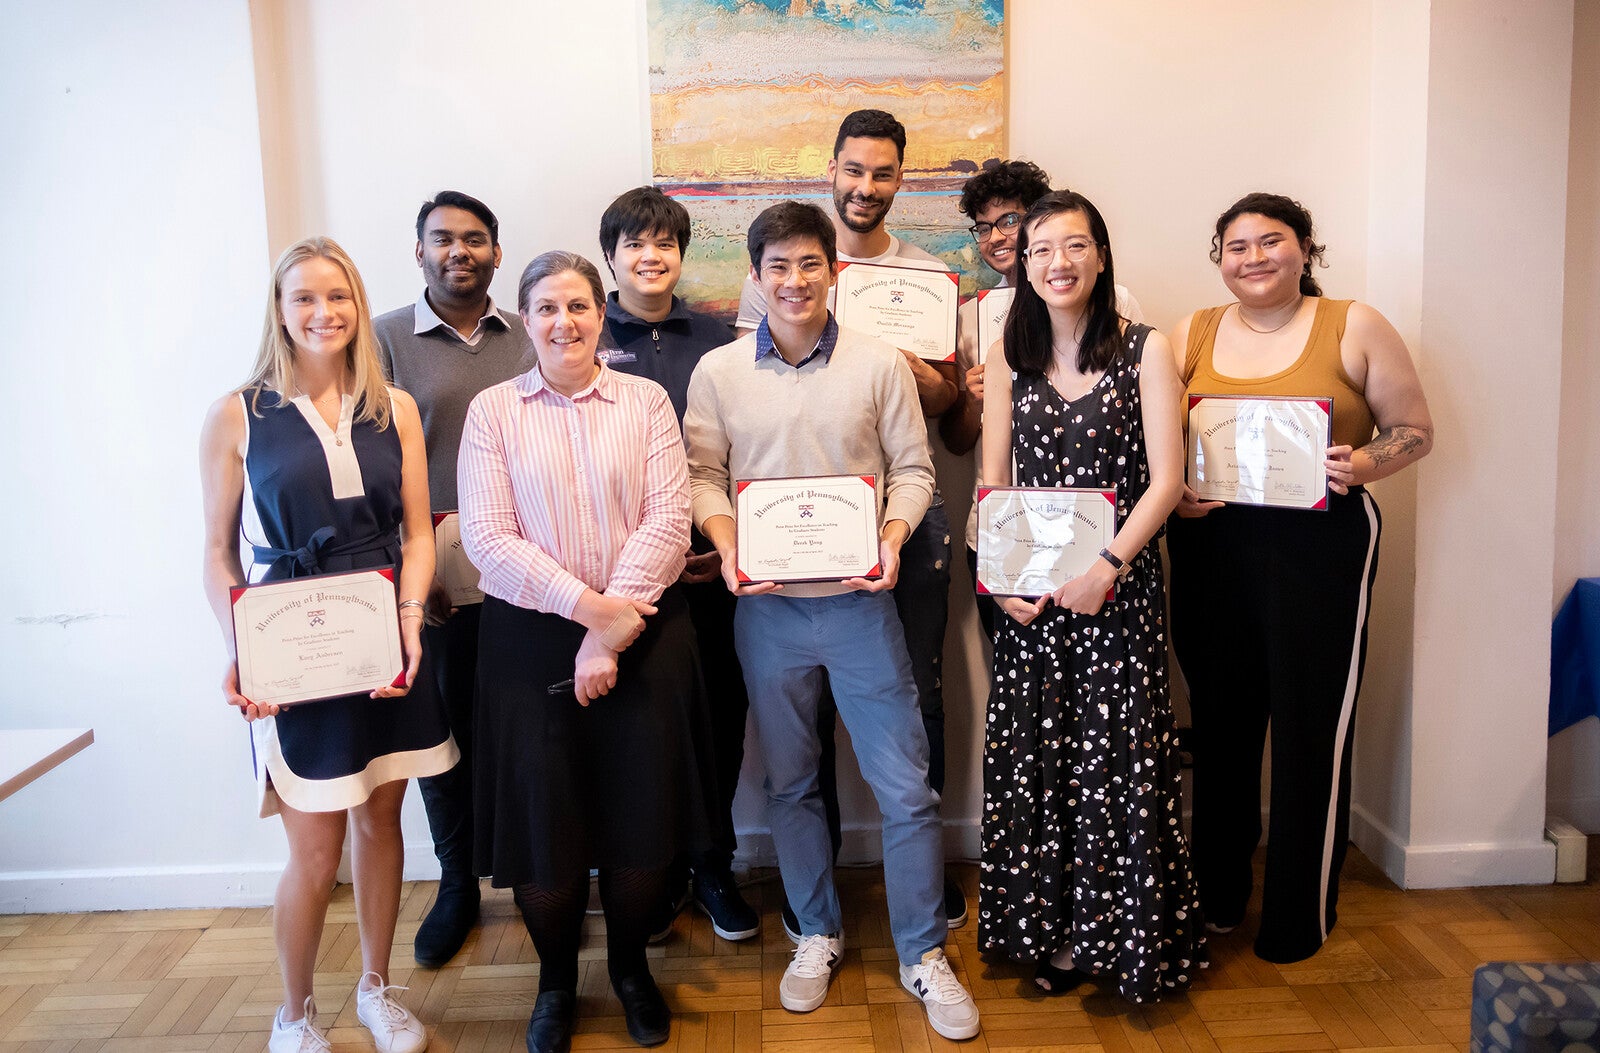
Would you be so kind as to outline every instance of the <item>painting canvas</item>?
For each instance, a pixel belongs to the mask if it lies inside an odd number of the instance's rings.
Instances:
[[[753,217],[775,200],[799,197],[833,208],[825,171],[839,122],[850,110],[871,106],[892,112],[908,129],[904,182],[888,219],[892,232],[938,255],[963,274],[967,292],[983,269],[955,202],[961,183],[988,160],[1004,157],[1004,0],[647,0],[653,180],[689,208],[695,224],[680,294],[696,306],[730,318],[736,311],[740,283],[748,267],[743,238]]]

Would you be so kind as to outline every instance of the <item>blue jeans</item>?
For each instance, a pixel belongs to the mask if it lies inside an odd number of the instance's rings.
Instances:
[[[947,931],[943,900],[943,856],[937,794],[928,785],[928,749],[903,632],[890,594],[860,592],[821,598],[792,598],[775,595],[742,598],[735,614],[735,639],[750,698],[750,710],[766,772],[767,810],[785,890],[804,935],[841,932],[842,917],[832,873],[833,855],[817,778],[822,747],[817,732],[817,712],[825,674],[851,738],[862,775],[872,789],[881,813],[886,897],[897,953],[902,964],[915,964],[926,951],[943,946]]]

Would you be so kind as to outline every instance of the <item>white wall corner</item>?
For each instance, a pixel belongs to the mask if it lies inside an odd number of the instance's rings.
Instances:
[[[1556,845],[1546,840],[1527,842],[1494,842],[1438,845],[1408,845],[1367,810],[1353,807],[1350,828],[1352,842],[1401,889],[1421,889],[1552,884],[1556,875]]]

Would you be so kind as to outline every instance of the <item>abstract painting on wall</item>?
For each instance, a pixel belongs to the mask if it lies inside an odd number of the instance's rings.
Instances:
[[[732,318],[748,263],[743,239],[753,217],[775,200],[798,197],[832,209],[826,171],[839,121],[851,110],[870,107],[891,111],[908,129],[903,184],[888,219],[892,232],[935,253],[964,274],[965,292],[983,269],[955,202],[961,183],[988,160],[1005,157],[1004,0],[647,0],[653,180],[689,208],[695,224],[680,294],[699,307]]]

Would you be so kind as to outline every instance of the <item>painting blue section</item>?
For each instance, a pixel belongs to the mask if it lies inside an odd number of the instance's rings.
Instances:
[[[926,0],[890,0],[888,6],[871,9],[858,8],[855,17],[846,17],[842,13],[829,10],[830,5],[823,0],[809,0],[803,17],[850,29],[877,31],[891,26],[901,17],[918,18],[926,13]],[[763,8],[775,15],[787,16],[791,7],[790,0],[657,0],[662,10],[691,11],[709,9],[745,14],[753,7]],[[975,12],[991,26],[1001,25],[1004,15],[1004,0],[974,0]]]

